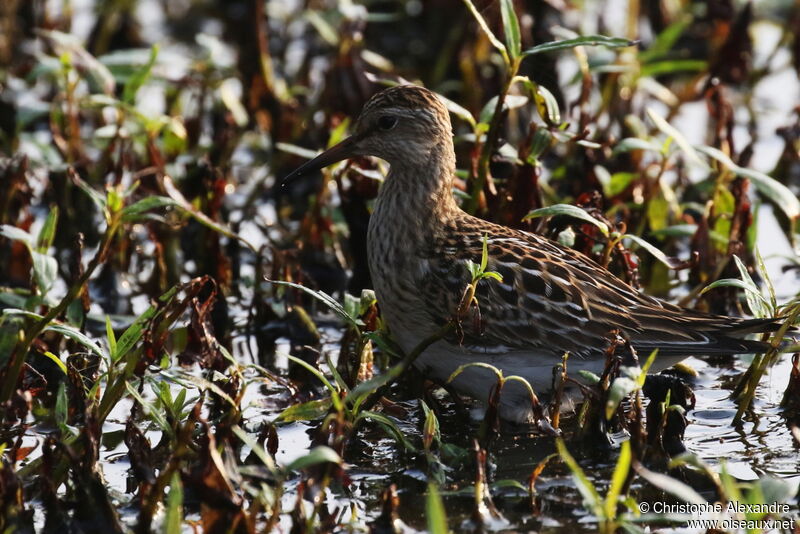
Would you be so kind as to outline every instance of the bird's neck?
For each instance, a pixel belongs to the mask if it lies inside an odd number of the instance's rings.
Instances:
[[[452,193],[455,168],[455,156],[451,139],[448,137],[437,144],[416,152],[414,157],[390,162],[390,171],[382,187],[376,204],[375,215],[395,219],[395,224],[402,220],[421,231],[420,235],[424,235],[426,229],[433,229],[452,218],[460,211]]]

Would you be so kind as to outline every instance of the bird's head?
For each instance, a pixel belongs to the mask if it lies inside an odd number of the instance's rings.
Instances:
[[[383,159],[391,165],[406,165],[425,158],[435,146],[444,141],[450,143],[451,125],[447,108],[435,93],[419,86],[403,85],[385,89],[373,96],[364,106],[356,122],[353,135],[309,161],[294,171],[283,180],[284,185],[293,179],[354,156],[373,156]]]

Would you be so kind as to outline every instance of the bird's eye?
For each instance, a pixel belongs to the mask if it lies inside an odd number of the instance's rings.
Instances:
[[[390,130],[395,127],[398,121],[397,117],[389,115],[386,115],[379,117],[377,123],[380,129],[385,130]]]

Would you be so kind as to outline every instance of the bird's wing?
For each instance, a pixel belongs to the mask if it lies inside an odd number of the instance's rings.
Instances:
[[[467,261],[479,263],[482,255],[483,235],[487,235],[488,262],[487,269],[501,274],[502,282],[489,277],[479,281],[476,293],[480,315],[462,323],[452,340],[488,351],[496,350],[542,348],[584,356],[604,351],[610,331],[622,330],[639,351],[645,354],[656,348],[664,355],[683,356],[719,353],[729,354],[764,350],[764,343],[738,339],[747,333],[774,330],[774,320],[752,320],[710,315],[676,306],[642,294],[582,254],[537,235],[480,222],[484,227],[467,232],[462,228],[457,238],[443,239],[429,257],[428,266],[420,281],[420,292],[435,323],[443,324],[454,317],[465,288],[471,279],[467,267]]]

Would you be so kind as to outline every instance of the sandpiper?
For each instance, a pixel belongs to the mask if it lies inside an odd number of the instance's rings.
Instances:
[[[480,331],[467,327],[427,347],[414,364],[433,380],[444,381],[463,363],[482,361],[494,365],[506,374],[526,377],[538,394],[551,388],[552,369],[568,351],[570,376],[583,368],[598,374],[604,369],[607,337],[612,330],[623,331],[640,354],[649,355],[654,348],[660,350],[652,371],[664,369],[691,355],[732,354],[765,351],[765,343],[743,339],[746,334],[776,329],[775,321],[711,315],[687,309],[641,294],[588,257],[539,235],[500,226],[462,212],[452,194],[455,159],[448,109],[432,90],[405,84],[380,91],[366,103],[354,127],[353,135],[295,170],[284,182],[353,156],[374,156],[389,162],[390,170],[377,198],[368,229],[369,266],[380,308],[394,338],[407,353],[453,318],[471,277],[466,263],[481,261],[484,239],[488,250],[488,268],[502,275],[502,282],[490,278],[479,282],[476,293],[481,319]],[[485,401],[497,380],[491,371],[471,366],[452,383],[458,391]],[[500,416],[519,423],[532,417],[530,397],[522,388],[509,388],[501,394]]]

